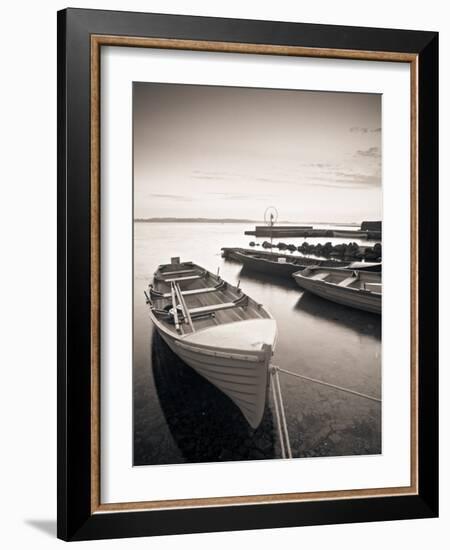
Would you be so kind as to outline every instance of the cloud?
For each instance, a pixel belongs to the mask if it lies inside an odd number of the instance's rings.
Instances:
[[[330,187],[343,188],[367,187],[380,185],[381,181],[380,175],[376,174],[367,174],[342,171],[336,171],[322,176],[314,176],[309,178],[322,183],[318,183],[318,185]]]
[[[185,195],[169,194],[149,193],[148,196],[154,198],[165,199],[169,199],[174,201],[183,202],[191,202],[192,200],[191,196]]]
[[[204,180],[211,180],[216,181],[221,180],[225,180],[229,179],[228,177],[220,176],[216,175],[218,176],[206,175],[207,174],[203,175],[195,175],[191,176],[195,179]]]
[[[381,152],[379,147],[371,147],[365,150],[357,150],[355,156],[362,157],[376,158],[380,158],[381,156]]]
[[[376,185],[380,184],[380,176],[377,174],[350,173],[344,172],[339,172],[335,175],[340,179],[337,181],[352,183],[367,184],[371,185],[376,184]]]
[[[313,162],[311,163],[304,163],[300,166],[306,167],[315,168],[325,169],[334,167],[333,166],[333,165],[329,163],[323,162]]]
[[[371,133],[380,133],[381,131],[381,127],[372,128],[366,127],[354,126],[348,130],[352,133],[357,133],[366,134],[370,132]]]
[[[242,181],[249,182],[256,182],[276,184],[281,183],[289,183],[290,180],[282,177],[269,177],[245,174],[220,172],[202,172],[195,169],[190,177],[197,180],[222,181],[229,181],[234,184],[239,183],[241,185]],[[324,167],[326,165],[320,165]]]
[[[205,194],[212,195],[218,199],[223,200],[267,200],[271,199],[276,195],[266,194],[255,194],[247,193],[249,194],[241,193],[215,192],[208,192]]]
[[[197,170],[193,170],[190,177],[194,179],[207,180],[214,180],[214,181],[234,179],[239,176],[234,173],[223,171]]]
[[[355,126],[356,127],[351,127],[350,130],[351,133],[361,133],[365,134],[368,133],[369,129],[367,127],[363,127]]]
[[[192,173],[194,175],[202,175],[215,176],[219,176],[228,175],[227,172],[220,171],[200,170],[193,170]]]
[[[333,189],[347,189],[364,188],[368,187],[364,185],[359,185],[354,183],[336,182],[331,182],[323,178],[323,181],[316,181],[313,183],[308,182],[302,185],[317,187],[321,187]],[[315,180],[319,180],[322,178],[311,178]]]
[[[284,181],[285,182],[286,180],[278,178],[258,177],[253,177],[252,180],[255,181],[266,183],[271,183],[276,184]]]

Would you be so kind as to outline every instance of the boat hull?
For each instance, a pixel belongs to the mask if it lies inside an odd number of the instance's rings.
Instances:
[[[272,258],[270,253],[261,254],[255,253],[244,253],[238,250],[235,250],[226,254],[233,259],[240,262],[244,267],[260,273],[291,279],[294,273],[311,266],[318,266],[347,267],[350,262],[337,260],[328,260],[305,257],[303,257],[295,263],[292,261],[297,257],[292,257],[275,253]],[[285,262],[278,262],[277,258],[285,259]]]
[[[247,421],[254,430],[258,427],[262,419],[264,412],[268,382],[268,370],[271,357],[273,352],[271,346],[265,346],[263,350],[256,352],[252,350],[236,350],[224,349],[219,351],[211,347],[192,343],[180,338],[175,338],[160,327],[156,326],[159,334],[172,351],[185,363],[229,397],[241,411]]]
[[[243,264],[243,266],[252,270],[267,274],[289,278],[294,273],[303,268],[299,265],[295,265],[288,262],[279,262],[261,257],[255,257],[239,253],[235,253],[234,258]]]
[[[372,292],[350,288],[340,287],[336,285],[328,284],[323,281],[313,280],[297,272],[293,276],[299,287],[320,297],[342,305],[358,309],[364,311],[377,314],[381,314],[382,306],[382,298],[381,294],[376,294]]]

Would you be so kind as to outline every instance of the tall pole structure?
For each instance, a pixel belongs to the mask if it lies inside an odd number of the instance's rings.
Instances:
[[[273,255],[273,231],[272,231],[274,223],[274,216],[272,212],[270,214],[270,233],[271,251]]]

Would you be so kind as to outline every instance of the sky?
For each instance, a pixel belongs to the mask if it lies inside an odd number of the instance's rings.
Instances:
[[[381,188],[381,95],[363,94],[202,86],[177,84],[133,83],[134,175],[134,218],[168,217],[191,218],[241,218],[261,220],[267,206],[276,206],[280,220],[351,223],[381,218],[382,199]]]

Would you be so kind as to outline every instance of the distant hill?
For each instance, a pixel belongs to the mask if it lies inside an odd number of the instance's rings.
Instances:
[[[187,218],[165,217],[157,217],[155,218],[135,218],[134,221],[144,223],[207,223],[259,223],[259,220],[243,219],[223,218],[218,219],[202,218]]]

